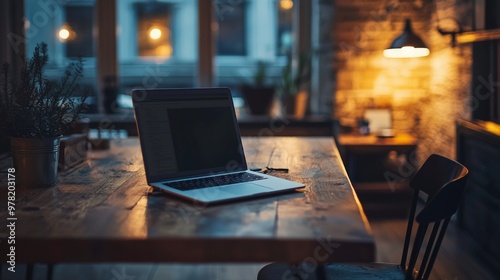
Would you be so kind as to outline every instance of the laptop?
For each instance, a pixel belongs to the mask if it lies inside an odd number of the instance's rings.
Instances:
[[[189,89],[169,89],[133,90],[132,95],[135,116],[145,168],[147,183],[154,188],[182,198],[206,204],[213,204],[292,191],[301,188],[305,188],[303,184],[249,170],[246,162],[230,90],[226,88],[191,88]]]

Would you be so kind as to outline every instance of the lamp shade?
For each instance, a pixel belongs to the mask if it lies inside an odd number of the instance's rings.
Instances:
[[[390,58],[402,58],[423,57],[427,56],[431,53],[421,38],[414,33],[413,32],[410,19],[406,19],[406,22],[404,32],[396,38],[395,38],[390,47],[384,50],[384,56]]]

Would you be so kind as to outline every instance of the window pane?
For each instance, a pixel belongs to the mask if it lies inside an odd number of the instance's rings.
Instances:
[[[90,95],[87,99],[89,106],[89,112],[97,112],[96,100],[96,92],[95,46],[94,21],[95,13],[94,6],[95,2],[91,0],[69,1],[51,1],[25,0],[26,56],[31,58],[36,45],[42,42],[46,43],[48,47],[49,60],[45,70],[45,77],[51,80],[59,81],[68,65],[74,58],[83,57],[84,67],[83,77],[80,81],[80,85],[85,86],[90,89]],[[62,2],[66,4],[59,4]]]
[[[137,15],[137,39],[139,56],[155,56],[170,57],[172,54],[171,33],[170,35],[171,25],[171,5],[166,3],[152,2],[147,3],[136,3],[135,8]]]
[[[231,88],[234,96],[240,96],[240,90],[243,85],[257,85],[269,87],[275,87],[279,84],[283,67],[286,63],[286,58],[277,51],[278,46],[279,14],[279,0],[214,0],[214,10],[215,20],[218,25],[217,41],[217,55],[215,60],[217,85]]]
[[[94,6],[81,6],[71,5],[65,7],[65,12],[66,24],[58,33],[60,40],[65,41],[66,45],[66,57],[94,57],[94,37],[92,33],[94,18]],[[68,35],[67,36],[65,40],[64,35]]]
[[[277,55],[285,55],[291,49],[292,45],[292,26],[293,14],[292,10],[293,6],[293,0],[278,0],[278,21],[277,44]]]
[[[118,106],[122,108],[131,108],[130,92],[134,88],[144,88],[149,89],[171,87],[193,87],[196,80],[198,55],[197,44],[198,39],[197,0],[174,1],[170,0],[149,1],[131,0],[120,0],[115,2],[117,6],[118,50],[119,77],[118,82]]]
[[[246,8],[246,4],[244,1],[224,0],[215,0],[215,7],[216,11],[215,16],[218,24],[217,43],[217,55],[237,55],[242,56],[247,54],[247,49],[245,35],[246,37],[246,30],[245,25],[246,19],[245,14]]]

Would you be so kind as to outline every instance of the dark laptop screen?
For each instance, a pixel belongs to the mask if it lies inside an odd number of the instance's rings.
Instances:
[[[188,176],[246,169],[245,161],[235,121],[234,112],[230,98],[199,98],[194,97],[164,100],[145,101],[135,105],[143,154],[148,180],[164,180]]]
[[[198,108],[170,109],[168,112],[172,134],[174,148],[176,156],[177,165],[180,172],[202,170],[229,165],[234,165],[241,157],[239,150],[238,143],[235,138],[236,132],[233,124],[231,107],[205,107]]]

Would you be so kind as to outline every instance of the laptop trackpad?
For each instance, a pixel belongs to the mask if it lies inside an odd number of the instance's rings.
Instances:
[[[237,195],[246,194],[250,194],[267,192],[272,191],[272,189],[255,184],[251,183],[239,183],[241,184],[236,184],[222,188],[220,189],[226,192]]]

